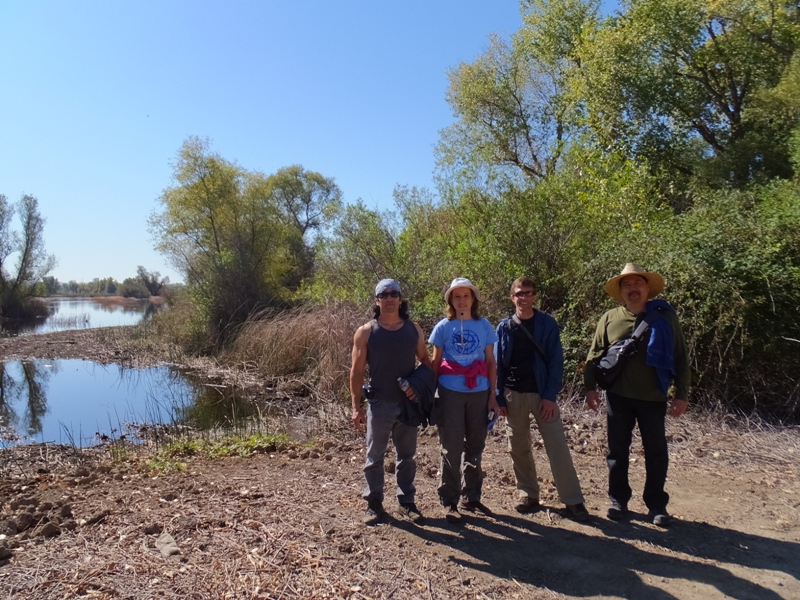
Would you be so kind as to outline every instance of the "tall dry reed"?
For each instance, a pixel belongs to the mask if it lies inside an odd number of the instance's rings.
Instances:
[[[339,303],[328,303],[324,305],[306,306],[286,311],[264,313],[256,315],[245,323],[231,348],[226,353],[225,359],[236,362],[254,364],[260,373],[268,377],[296,377],[303,381],[317,393],[330,398],[345,397],[347,393],[353,335],[358,327],[369,320],[369,315],[351,304]]]

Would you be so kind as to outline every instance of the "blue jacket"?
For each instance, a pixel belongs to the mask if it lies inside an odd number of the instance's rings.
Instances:
[[[554,318],[538,310],[534,310],[534,326],[533,337],[549,358],[546,363],[538,351],[534,351],[533,371],[541,398],[555,401],[563,385],[563,373],[564,367],[563,350],[560,339],[560,331]],[[512,323],[510,319],[503,319],[496,328],[498,338],[498,342],[495,346],[495,355],[497,366],[497,401],[500,406],[505,406],[505,377],[509,369],[513,345]]]

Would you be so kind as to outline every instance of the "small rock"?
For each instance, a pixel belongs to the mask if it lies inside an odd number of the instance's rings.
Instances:
[[[18,532],[22,532],[29,528],[33,522],[33,516],[29,513],[22,513],[18,515],[16,522],[16,527]]]
[[[53,537],[61,534],[61,530],[56,524],[52,522],[48,522],[43,525],[37,532],[39,536],[46,537]]]
[[[156,542],[156,546],[164,557],[167,557],[181,554],[181,551],[173,537],[167,533],[163,533]]]
[[[9,558],[13,555],[9,548],[4,545],[5,544],[0,544],[0,560],[4,560]]]
[[[64,530],[72,531],[76,529],[77,527],[77,523],[72,519],[68,519],[61,524],[61,528]]]
[[[330,440],[326,440],[328,441],[323,442],[322,447],[325,450],[329,450],[334,447],[335,447],[336,444],[332,441]]]
[[[63,504],[65,505],[62,505],[59,512],[60,516],[65,518],[69,518],[73,516],[71,505],[67,504]]]
[[[53,509],[54,505],[52,502],[44,502],[39,505],[40,510],[43,511],[48,511]]]
[[[88,468],[84,467],[81,467],[76,470],[74,474],[76,478],[86,477],[90,475],[90,472]]]
[[[148,535],[154,535],[162,532],[163,528],[160,524],[153,523],[144,527],[143,532]]]

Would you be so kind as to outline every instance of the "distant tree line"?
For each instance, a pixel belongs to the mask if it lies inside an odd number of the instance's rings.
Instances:
[[[160,296],[169,284],[169,277],[161,277],[160,272],[150,272],[142,266],[137,266],[137,276],[124,279],[121,283],[112,277],[104,278],[95,278],[89,282],[77,282],[73,280],[66,282],[60,282],[53,276],[45,276],[36,288],[39,296],[64,295],[93,296],[102,295],[112,296],[116,295],[128,298],[146,298],[150,296]]]
[[[187,322],[192,345],[209,349],[229,342],[245,319],[291,304],[337,299],[367,306],[375,281],[388,275],[400,279],[418,318],[434,320],[442,311],[441,288],[456,275],[470,276],[487,293],[487,315],[495,320],[509,312],[508,285],[519,275],[528,274],[541,285],[541,307],[560,321],[575,386],[597,316],[610,306],[601,284],[630,260],[662,272],[667,280],[666,297],[677,307],[685,327],[693,360],[695,399],[749,410],[760,407],[784,416],[800,416],[800,318],[795,303],[800,294],[800,70],[800,11],[796,2],[774,0],[630,0],[612,17],[600,17],[598,0],[522,0],[523,26],[506,42],[495,38],[484,54],[451,70],[447,98],[457,118],[438,142],[437,192],[399,185],[394,192],[395,210],[378,211],[359,201],[344,206],[334,181],[295,165],[269,176],[247,171],[211,152],[208,142],[193,137],[184,144],[175,163],[173,185],[165,191],[150,224],[161,249],[185,275],[194,317]]]

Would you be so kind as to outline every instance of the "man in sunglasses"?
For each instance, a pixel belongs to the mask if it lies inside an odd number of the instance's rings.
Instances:
[[[521,513],[531,513],[540,509],[540,492],[532,449],[530,425],[532,414],[544,442],[556,488],[569,516],[578,521],[585,521],[590,518],[567,443],[556,397],[561,388],[564,366],[563,353],[558,325],[552,317],[534,308],[537,298],[535,282],[527,277],[520,277],[512,283],[510,299],[515,304],[515,316],[502,320],[497,327],[498,342],[495,348],[497,368],[497,398],[501,415],[507,417],[508,446],[513,462],[517,491],[516,510]]]
[[[404,398],[415,398],[413,387],[404,392],[397,380],[409,377],[415,369],[416,360],[430,367],[431,362],[421,327],[409,319],[408,304],[402,297],[400,284],[395,279],[383,279],[376,285],[373,319],[358,329],[354,337],[350,383],[353,424],[360,430],[366,424],[367,455],[364,470],[366,485],[363,494],[367,507],[363,520],[366,525],[375,525],[384,518],[384,457],[391,437],[397,458],[395,471],[400,514],[418,524],[424,518],[415,503],[414,479],[416,471],[415,457],[418,427],[404,423],[400,420]],[[365,386],[368,390],[368,409],[366,413],[362,404]],[[362,387],[366,366],[369,370],[370,384]]]

